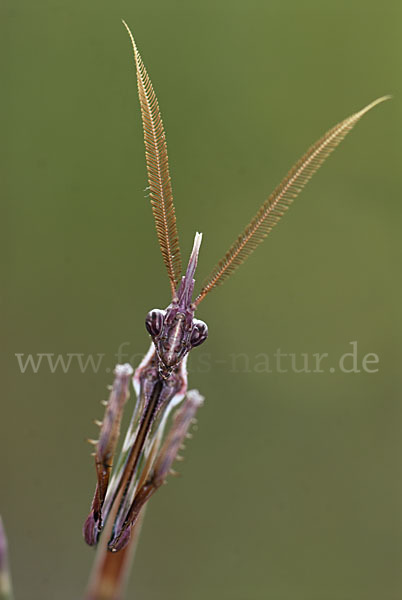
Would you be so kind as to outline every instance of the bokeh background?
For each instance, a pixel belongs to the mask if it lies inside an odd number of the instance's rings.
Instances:
[[[146,311],[169,303],[169,288],[156,240],[146,188],[142,133],[131,49],[121,18],[131,25],[159,98],[166,130],[183,257],[188,256],[196,229],[204,233],[198,278],[199,284],[294,161],[328,128],[383,93],[395,98],[366,116],[319,173],[272,235],[239,272],[201,305],[197,316],[209,322],[210,338],[190,358],[190,384],[206,396],[195,438],[188,444],[180,478],[174,479],[151,501],[126,598],[250,600],[392,600],[402,597],[402,562],[401,235],[401,8],[399,2],[251,1],[225,0],[196,3],[176,1],[3,1],[1,5],[3,211],[2,224],[2,341],[1,476],[0,507],[8,532],[16,597],[43,600],[81,598],[94,554],[82,541],[81,528],[92,498],[95,478],[86,438],[97,435],[92,419],[99,418],[119,346],[136,362],[150,344],[143,324]],[[75,359],[66,374],[43,363],[37,373],[20,371],[15,354],[105,354],[99,371],[81,373]],[[278,349],[285,353],[329,353],[324,373],[260,372],[260,353],[272,358]],[[379,355],[377,373],[329,371],[356,340],[359,365],[367,352]],[[232,354],[247,356],[248,368],[232,368]]]

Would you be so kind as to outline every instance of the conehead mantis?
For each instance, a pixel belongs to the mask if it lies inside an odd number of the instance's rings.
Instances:
[[[147,501],[165,481],[184,441],[203,398],[196,390],[188,391],[186,365],[189,351],[205,342],[208,335],[208,325],[194,317],[196,310],[207,295],[226,280],[247,258],[267,236],[318,169],[362,117],[377,105],[390,97],[382,96],[337,124],[312,145],[269,196],[223,257],[212,270],[197,296],[193,297],[196,267],[203,234],[195,233],[193,248],[185,271],[183,275],[168,159],[166,138],[156,95],[132,34],[124,21],[133,49],[144,135],[150,201],[163,260],[168,274],[172,299],[165,309],[152,309],[146,317],[145,324],[151,339],[150,349],[134,373],[130,365],[117,365],[115,372],[115,379],[100,430],[99,440],[95,442],[95,461],[97,476],[97,485],[90,513],[84,525],[84,537],[88,544],[97,545],[99,540],[103,541],[104,559],[103,565],[107,565],[107,555],[124,553],[133,541],[135,532]],[[113,460],[119,435],[122,412],[128,397],[131,378],[136,392],[136,400],[132,417],[121,452],[115,466]],[[169,432],[165,434],[166,425],[173,408],[177,408]]]

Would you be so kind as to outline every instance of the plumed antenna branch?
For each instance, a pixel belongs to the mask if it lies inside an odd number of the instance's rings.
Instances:
[[[200,293],[195,302],[197,306],[213,288],[221,284],[237,269],[267,236],[288,209],[294,200],[326,159],[351,130],[361,117],[378,104],[390,98],[390,96],[384,96],[374,101],[359,111],[337,124],[315,143],[293,167],[279,185],[263,204],[255,216],[240,235],[211,273],[204,284]]]
[[[166,137],[156,96],[150,79],[145,68],[131,32],[127,24],[123,21],[130,37],[134,53],[136,67],[138,90],[140,102],[144,134],[148,179],[152,209],[159,243],[163,258],[169,277],[173,297],[181,275],[181,260],[171,182],[169,171]]]

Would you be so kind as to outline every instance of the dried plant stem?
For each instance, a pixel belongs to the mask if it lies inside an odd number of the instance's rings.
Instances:
[[[107,547],[110,534],[106,528],[102,535],[97,548],[95,561],[93,567],[86,594],[85,600],[121,600],[134,557],[142,525],[143,518],[145,513],[145,506],[131,532],[130,540],[126,547],[118,552],[110,552]]]
[[[1,517],[0,518],[0,600],[13,600],[14,596],[13,595],[8,558],[8,547],[7,540]]]

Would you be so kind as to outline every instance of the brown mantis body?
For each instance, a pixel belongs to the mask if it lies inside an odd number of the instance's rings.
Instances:
[[[381,97],[336,125],[315,143],[292,168],[280,184],[271,194],[207,279],[198,296],[193,300],[194,277],[202,236],[197,232],[185,276],[181,277],[181,262],[165,136],[157,100],[150,80],[130,31],[125,23],[133,47],[144,132],[148,177],[151,202],[159,243],[170,281],[172,301],[165,310],[153,309],[146,317],[146,327],[153,341],[148,353],[134,374],[133,383],[137,398],[131,423],[112,476],[112,465],[118,437],[122,412],[127,399],[132,370],[129,365],[118,366],[96,449],[95,457],[98,482],[90,514],[84,526],[84,537],[90,545],[96,545],[102,532],[107,538],[103,546],[114,553],[123,550],[129,542],[131,532],[136,525],[146,502],[165,480],[174,461],[203,398],[195,391],[187,392],[187,377],[186,364],[189,351],[204,342],[208,334],[207,325],[194,317],[195,310],[208,293],[232,274],[265,238],[312,176],[363,115],[388,97]],[[164,438],[165,424],[174,407],[178,407],[169,434]]]

